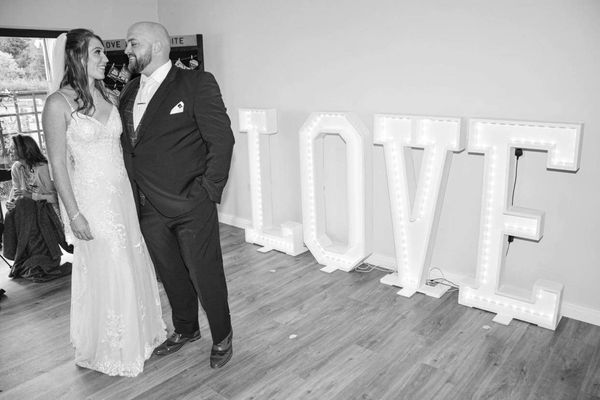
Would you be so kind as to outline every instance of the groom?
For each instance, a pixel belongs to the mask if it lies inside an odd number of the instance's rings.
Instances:
[[[179,350],[184,344],[200,338],[198,318],[198,298],[207,315],[213,341],[209,364],[213,368],[220,368],[228,362],[232,355],[232,332],[220,243],[216,204],[220,202],[223,189],[227,181],[234,142],[234,138],[217,83],[211,73],[179,69],[169,61],[170,37],[163,25],[151,22],[138,22],[128,29],[126,53],[131,71],[141,73],[141,77],[131,80],[121,93],[119,109],[123,125],[122,144],[126,168],[134,190],[143,234],[159,276],[163,284],[171,306],[174,329],[173,334],[153,352],[158,355],[167,355]]]

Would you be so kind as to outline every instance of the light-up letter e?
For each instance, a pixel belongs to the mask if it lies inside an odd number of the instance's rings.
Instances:
[[[396,261],[396,272],[382,278],[381,283],[402,287],[398,294],[409,297],[417,291],[438,298],[449,288],[445,285],[429,286],[425,285],[429,268],[436,231],[451,159],[451,152],[458,152],[464,150],[460,118],[421,117],[390,115],[376,115],[374,122],[375,129],[374,136],[375,144],[383,145],[385,157],[393,225]],[[410,148],[420,148],[424,149],[419,178],[417,182],[412,211],[409,194],[409,180],[415,181],[413,169],[407,170],[406,150]]]
[[[253,243],[263,246],[259,251],[264,252],[276,250],[295,256],[308,250],[303,244],[302,231],[302,224],[295,222],[285,222],[279,227],[272,227],[271,179],[269,143],[269,136],[262,140],[260,135],[271,135],[277,133],[277,121],[276,110],[272,109],[265,110],[239,109],[239,116],[240,131],[248,133],[248,143],[252,217],[252,228],[245,229],[245,236],[246,242]]]
[[[468,306],[475,307],[497,313],[493,321],[507,325],[513,318],[530,322],[554,331],[560,319],[560,310],[563,287],[560,283],[538,280],[534,285],[531,297],[521,299],[500,292],[499,285],[509,236],[539,241],[543,234],[544,213],[540,211],[511,206],[509,199],[511,198],[510,187],[515,174],[515,148],[548,151],[547,169],[575,171],[579,168],[582,126],[578,124],[540,123],[475,119],[470,121],[468,151],[474,153],[483,153],[485,157],[484,162],[484,175],[481,218],[476,281],[474,285],[465,285],[460,288],[459,303]]]
[[[350,113],[312,113],[299,132],[300,150],[303,224],[304,230],[304,241],[318,263],[324,265],[323,271],[332,272],[338,269],[348,271],[354,269],[370,254],[371,220],[366,213],[371,211],[372,188],[371,179],[367,177],[366,171],[371,171],[371,136],[360,120]],[[325,205],[323,188],[323,163],[316,161],[316,145],[318,140],[322,141],[324,136],[330,134],[339,135],[345,143],[347,168],[346,172],[348,211],[348,244],[334,243],[326,234]]]

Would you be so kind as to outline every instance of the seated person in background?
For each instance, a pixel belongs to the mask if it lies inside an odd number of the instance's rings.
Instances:
[[[16,201],[21,198],[26,197],[30,198],[35,201],[45,200],[50,203],[57,204],[57,194],[50,176],[47,159],[42,153],[34,139],[28,136],[20,135],[16,135],[12,137],[12,143],[9,154],[14,162],[11,168],[12,189],[6,207],[8,211],[14,209]]]
[[[42,153],[34,139],[23,135],[14,135],[12,139],[11,156],[14,161],[11,169],[13,186],[6,206],[7,210],[3,236],[3,256],[14,261],[9,277],[21,277],[39,282],[54,279],[69,274],[71,270],[71,263],[60,264],[61,254],[60,246],[72,253],[72,248],[66,243],[62,224],[57,212],[57,194],[50,176],[47,159]]]

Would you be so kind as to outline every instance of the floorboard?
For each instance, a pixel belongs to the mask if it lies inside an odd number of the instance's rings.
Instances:
[[[378,283],[384,272],[375,270],[367,273],[323,272],[309,252],[293,257],[278,252],[260,253],[257,246],[244,242],[244,230],[221,224],[222,249],[228,283],[234,333],[234,357],[226,367],[217,371],[210,369],[208,359],[212,342],[204,313],[199,316],[203,338],[166,357],[153,357],[146,363],[144,373],[135,378],[111,377],[75,366],[69,338],[70,276],[44,284],[8,279],[8,266],[0,271],[0,286],[8,292],[0,302],[0,399],[108,399],[295,400],[359,400],[567,399],[600,400],[600,328],[564,317],[555,332],[516,320],[506,327],[492,322],[494,314],[458,305],[456,292],[449,292],[439,300],[419,294],[406,298],[396,295],[398,289]],[[165,321],[171,330],[170,311],[165,293],[159,283]]]

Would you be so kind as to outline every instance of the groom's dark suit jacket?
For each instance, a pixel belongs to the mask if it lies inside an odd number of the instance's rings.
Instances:
[[[139,189],[160,213],[167,217],[175,217],[189,211],[205,200],[219,203],[227,180],[232,154],[234,139],[230,124],[218,85],[212,74],[199,71],[184,70],[173,66],[148,105],[137,130],[133,129],[133,107],[140,83],[139,77],[127,83],[121,94],[119,109],[123,124],[122,144],[125,164],[135,193]],[[132,144],[131,136],[136,138]]]

